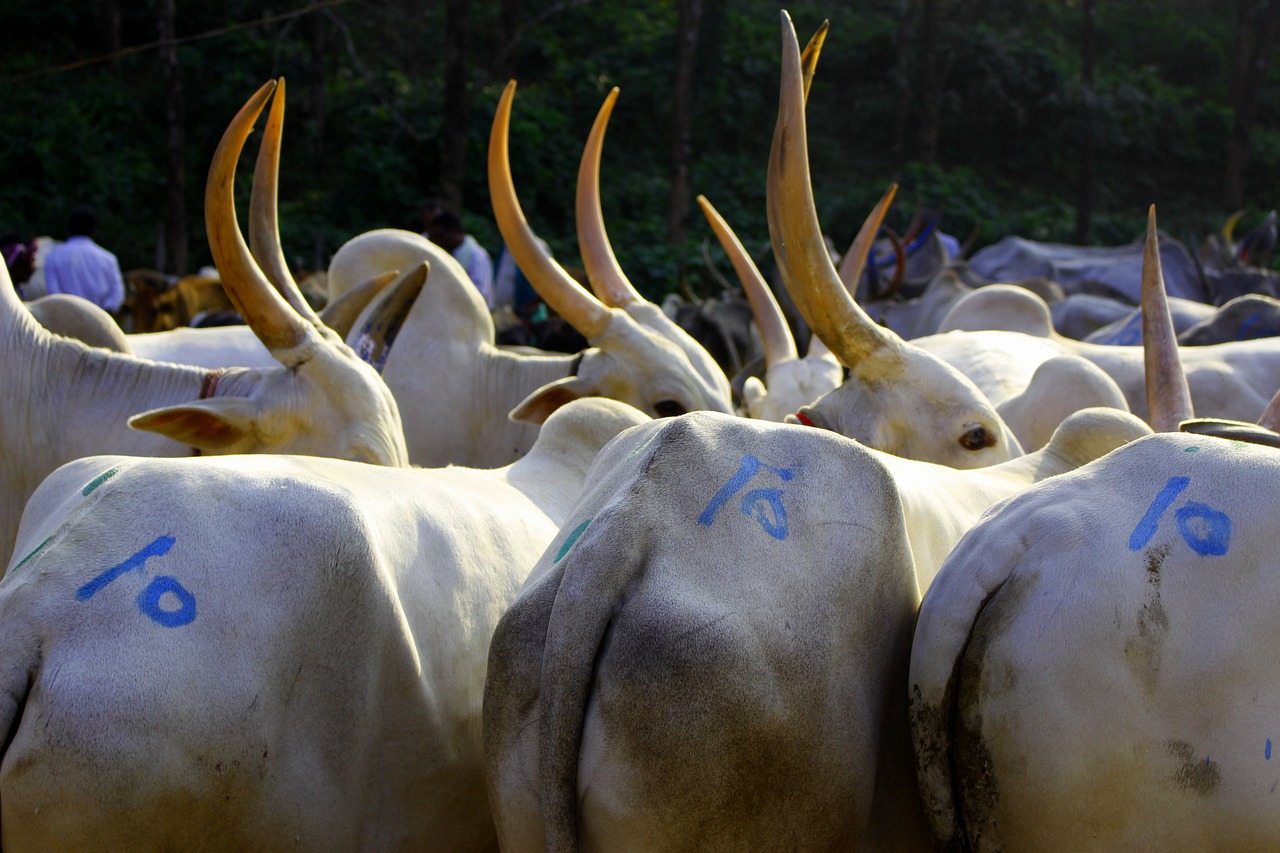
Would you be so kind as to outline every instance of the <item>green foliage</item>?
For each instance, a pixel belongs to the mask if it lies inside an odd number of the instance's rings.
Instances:
[[[1080,4],[1058,0],[957,0],[947,4],[934,57],[942,74],[937,160],[922,159],[917,141],[925,100],[920,0],[866,0],[855,5],[803,0],[787,6],[803,41],[827,17],[831,28],[807,109],[815,196],[824,226],[842,250],[891,180],[902,185],[891,223],[904,228],[916,204],[940,208],[946,231],[986,243],[1012,233],[1043,240],[1071,240],[1084,140],[1093,139],[1099,181],[1092,233],[1098,243],[1128,242],[1141,229],[1148,203],[1159,204],[1163,228],[1195,244],[1230,212],[1219,209],[1224,153],[1233,120],[1228,99],[1235,36],[1232,15],[1200,0],[1122,0],[1095,3],[1095,83],[1081,85]],[[422,200],[440,193],[446,47],[446,5],[393,0],[355,0],[328,10],[185,43],[177,50],[183,76],[186,200],[192,268],[210,261],[203,231],[202,195],[209,160],[226,123],[257,85],[278,74],[288,78],[289,103],[280,199],[282,239],[299,271],[321,264],[351,235],[376,227],[414,227]],[[638,289],[655,298],[675,288],[681,273],[697,288],[713,287],[701,254],[708,231],[693,200],[688,198],[689,237],[677,246],[666,242],[677,3],[524,1],[521,34],[510,60],[520,83],[511,126],[512,170],[526,216],[566,266],[579,265],[573,207],[579,155],[596,112],[613,85],[622,88],[603,151],[602,204],[617,256]],[[0,92],[0,227],[63,236],[67,210],[81,202],[99,208],[101,241],[119,254],[125,267],[153,266],[166,195],[166,95],[156,49],[29,79],[21,76],[106,52],[98,0],[67,0],[55,5],[6,4],[3,23],[9,32],[40,33],[40,38],[15,40],[0,65]],[[752,250],[768,263],[763,181],[777,107],[780,4],[751,0],[704,0],[694,90],[692,191],[706,194]],[[500,3],[475,3],[469,8],[470,111],[466,126],[465,223],[495,254],[501,242],[489,210],[485,163],[490,123],[504,81],[495,70],[503,47]],[[1280,90],[1273,70],[1262,92],[1242,228],[1251,227],[1280,197]],[[288,10],[230,0],[179,4],[179,36],[209,32]],[[156,34],[155,4],[120,4],[122,45],[152,43]],[[241,162],[244,197],[253,150]]]

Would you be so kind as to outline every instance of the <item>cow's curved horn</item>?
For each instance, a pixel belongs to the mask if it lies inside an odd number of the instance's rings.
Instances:
[[[269,81],[256,92],[231,121],[214,154],[206,186],[205,203],[206,228],[211,251],[229,298],[266,347],[273,352],[297,347],[305,339],[308,326],[271,285],[253,258],[241,234],[234,206],[234,179],[237,160],[256,119],[276,85],[276,81]]]
[[[1181,422],[1194,416],[1189,389],[1180,360],[1177,343],[1166,295],[1159,250],[1155,206],[1151,205],[1149,212],[1144,248],[1142,283],[1142,319],[1146,384],[1149,423],[1156,432],[1177,432]]]
[[[407,272],[394,283],[361,328],[353,347],[357,355],[381,373],[392,345],[407,315],[422,289],[429,271],[429,263],[425,261]]]
[[[775,255],[784,284],[806,322],[844,363],[856,371],[866,358],[888,347],[897,352],[902,346],[901,338],[874,323],[848,295],[826,251],[814,205],[809,173],[800,51],[789,15],[783,10],[783,56],[778,119],[771,148],[766,194],[768,222]]]
[[[401,275],[397,269],[374,277],[348,290],[329,302],[319,314],[321,321],[345,340],[355,322],[366,307],[383,289]]]
[[[488,174],[491,202],[501,235],[517,264],[549,306],[589,340],[602,333],[611,316],[608,309],[583,288],[541,248],[526,220],[515,193],[509,165],[508,142],[511,105],[517,83],[513,79],[507,85],[499,101],[491,132],[488,156]]]
[[[697,201],[716,236],[733,265],[750,305],[762,338],[766,363],[769,366],[798,358],[796,344],[776,299],[753,261],[732,230],[704,195],[697,195]]]
[[[604,224],[599,189],[599,174],[603,139],[619,89],[615,86],[605,100],[594,122],[581,158],[577,182],[576,209],[577,232],[583,263],[593,291],[604,304],[619,308],[643,299],[626,277],[611,247]]]
[[[304,298],[288,267],[279,237],[277,197],[278,193],[278,177],[285,103],[285,81],[282,76],[277,83],[255,166],[251,191],[249,214],[249,244],[253,256],[267,278],[289,305],[305,319],[319,327],[321,320]]]
[[[839,276],[848,291],[853,295],[882,222],[898,187],[894,183],[879,206],[868,216],[850,248],[845,254],[838,271]],[[829,27],[829,20],[825,20],[808,42],[801,55],[801,64],[804,98],[806,105],[812,82]],[[821,339],[815,335],[812,339],[822,349]]]

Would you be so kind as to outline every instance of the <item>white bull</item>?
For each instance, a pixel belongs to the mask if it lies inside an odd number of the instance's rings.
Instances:
[[[41,480],[62,463],[88,455],[108,453],[166,456],[190,454],[193,448],[209,453],[286,452],[332,456],[398,466],[409,464],[396,403],[371,366],[361,361],[333,332],[290,307],[266,281],[244,245],[234,219],[232,185],[236,156],[272,89],[269,83],[254,96],[232,123],[213,161],[206,200],[207,223],[214,255],[225,272],[228,288],[264,344],[279,359],[276,368],[212,370],[158,363],[90,347],[45,331],[18,300],[5,270],[0,271],[0,397],[8,402],[0,412],[0,549],[10,554],[23,505]],[[385,304],[402,315],[421,283],[421,270],[396,287],[400,298]]]
[[[548,420],[530,454],[503,470],[398,470],[307,457],[265,456],[167,460],[96,456],[60,468],[33,496],[9,573],[0,584],[0,725],[9,735],[0,767],[0,837],[6,851],[134,850],[477,851],[494,849],[494,833],[481,777],[480,707],[490,632],[539,554],[555,535],[595,453],[613,434],[648,419],[622,403],[594,398],[566,407]]]
[[[485,700],[485,755],[500,841],[506,851],[634,850],[923,849],[929,845],[906,742],[906,660],[916,605],[949,548],[989,506],[1031,483],[1090,461],[1150,430],[1127,413],[1102,409],[1073,415],[1043,451],[981,470],[963,471],[879,453],[825,432],[699,413],[640,427],[615,440],[597,459],[581,498],[493,635]],[[798,46],[784,12],[784,69],[798,67]]]
[[[785,43],[778,120],[770,153],[766,198],[771,241],[783,283],[807,323],[850,372],[844,384],[792,416],[798,420],[836,431],[878,449],[901,456],[968,468],[993,464],[1019,456],[1023,449],[982,392],[958,370],[871,321],[848,294],[825,248],[816,214],[809,171],[804,110],[804,72],[794,34]],[[882,218],[894,194],[891,189],[872,213],[873,222]],[[865,257],[865,249],[859,246],[847,253],[855,258]]]
[[[990,514],[950,554],[924,601],[915,633],[911,667],[911,725],[926,811],[936,840],[951,850],[1270,849],[1280,840],[1280,826],[1268,805],[1276,784],[1264,709],[1280,692],[1270,668],[1273,631],[1266,610],[1277,563],[1271,536],[1280,470],[1280,394],[1266,407],[1260,428],[1214,420],[1186,421],[1192,410],[1186,381],[1176,369],[1164,372],[1148,393],[1161,415],[1152,423],[1167,433],[1179,425],[1200,434],[1165,434],[1136,442],[1074,473],[1027,490]],[[1144,339],[1174,340],[1167,314],[1158,323],[1144,317]]]
[[[507,85],[496,111],[489,147],[489,182],[495,217],[512,255],[548,305],[588,339],[590,348],[576,355],[518,353],[495,346],[493,321],[481,297],[456,261],[425,238],[412,232],[384,229],[360,235],[341,247],[330,266],[331,294],[385,269],[401,269],[428,258],[432,271],[421,297],[407,318],[381,374],[401,405],[411,461],[428,466],[452,463],[488,467],[509,463],[527,450],[537,433],[537,424],[559,405],[582,396],[599,395],[622,400],[655,417],[702,409],[732,412],[728,380],[706,350],[636,291],[618,265],[605,232],[598,194],[599,162],[604,131],[616,92],[610,95],[599,114],[583,154],[578,180],[579,244],[595,297],[583,288],[542,249],[526,221],[514,191],[508,156],[508,133],[515,81]],[[347,340],[359,348],[357,331]]]
[[[1280,743],[1271,721],[1280,693],[1274,665],[1280,650],[1273,619],[1280,583],[1274,531],[1280,522],[1280,436],[1269,434],[1270,448],[1193,434],[1163,434],[1138,441],[1086,467],[1028,490],[994,512],[964,538],[948,558],[923,604],[911,658],[911,719],[925,802],[934,833],[947,850],[1268,850],[1280,845],[1273,743]]]
[[[953,543],[994,503],[1036,479],[1074,468],[1147,431],[1134,417],[1112,409],[1075,414],[1047,449],[997,466],[967,472],[877,453],[829,432],[697,412],[630,432],[601,453],[580,501],[494,633],[485,698],[485,749],[499,838],[504,850],[659,851],[923,847],[926,834],[906,740],[906,656],[918,598]]]

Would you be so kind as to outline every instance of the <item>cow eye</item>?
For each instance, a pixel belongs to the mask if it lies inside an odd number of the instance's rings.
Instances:
[[[982,426],[978,426],[965,433],[959,440],[960,444],[966,449],[972,451],[978,451],[994,445],[996,442],[996,437],[988,430]]]
[[[656,403],[654,407],[657,416],[661,418],[670,417],[675,417],[686,413],[686,409],[678,402],[672,399],[664,399]]]

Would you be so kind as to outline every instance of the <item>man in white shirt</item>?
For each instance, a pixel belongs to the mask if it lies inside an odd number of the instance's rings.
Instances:
[[[47,294],[62,293],[76,295],[93,302],[111,314],[118,311],[125,296],[122,272],[116,256],[94,242],[93,237],[96,227],[96,215],[90,207],[79,207],[72,211],[69,221],[68,240],[52,249],[44,260],[43,269]]]
[[[458,217],[447,209],[429,205],[424,212],[424,236],[448,251],[462,266],[474,283],[490,309],[494,308],[495,302],[492,259],[486,249],[472,236],[466,233]]]

